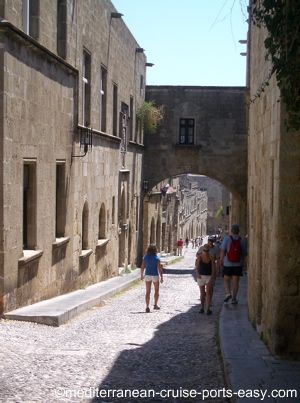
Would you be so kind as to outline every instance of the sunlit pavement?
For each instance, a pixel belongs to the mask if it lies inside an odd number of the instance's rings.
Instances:
[[[199,290],[190,270],[193,266],[195,250],[188,249],[182,262],[177,262],[174,267],[182,266],[188,270],[186,274],[165,274],[165,279],[161,288],[159,304],[162,310],[146,314],[144,300],[145,286],[143,282],[123,293],[106,301],[106,305],[92,309],[80,315],[68,323],[57,328],[25,322],[8,321],[0,320],[0,391],[1,401],[28,402],[88,401],[93,398],[97,401],[163,402],[202,401],[202,391],[225,387],[216,337],[218,311],[221,306],[222,290],[215,292],[214,311],[212,316],[198,314]],[[108,390],[150,390],[155,391],[155,397],[133,397],[129,399],[113,397],[104,397]],[[174,398],[165,396],[163,391],[167,388]],[[197,393],[196,397],[187,397],[191,390]],[[223,398],[204,401],[224,402]],[[184,390],[187,396],[180,397]]]

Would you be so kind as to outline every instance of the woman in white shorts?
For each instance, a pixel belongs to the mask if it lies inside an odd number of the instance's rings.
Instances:
[[[159,258],[157,255],[157,250],[156,245],[152,244],[148,247],[146,255],[143,258],[141,269],[141,280],[145,279],[146,289],[145,302],[146,300],[146,312],[149,313],[150,311],[149,305],[150,301],[151,287],[152,281],[154,286],[154,309],[159,311],[160,307],[157,305],[159,296],[159,275],[160,277],[160,282],[163,283],[163,272],[161,263]],[[145,270],[145,275],[143,274]]]
[[[215,262],[213,258],[209,253],[210,249],[208,244],[205,244],[201,253],[197,257],[196,262],[197,280],[200,290],[200,296],[201,304],[200,308],[199,313],[204,313],[205,311],[207,315],[210,315],[212,312],[210,308],[212,299],[213,292],[213,288],[216,277],[216,273]]]

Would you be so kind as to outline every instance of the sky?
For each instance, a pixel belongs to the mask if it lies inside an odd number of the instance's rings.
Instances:
[[[147,68],[147,85],[184,85],[207,86],[244,86],[246,81],[246,57],[239,54],[246,51],[246,45],[238,42],[247,38],[247,0],[111,0],[118,12],[124,14],[123,20],[137,41],[140,47],[144,48],[147,61],[156,65]]]

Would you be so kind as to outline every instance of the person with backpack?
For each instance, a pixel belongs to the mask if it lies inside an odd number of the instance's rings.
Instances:
[[[236,223],[231,226],[231,234],[224,237],[221,247],[220,256],[220,262],[223,267],[224,284],[225,292],[225,297],[224,302],[226,303],[231,300],[231,303],[235,305],[238,303],[237,298],[239,287],[239,281],[242,274],[243,260],[246,255],[246,250],[245,245],[242,239],[239,235],[239,227]]]

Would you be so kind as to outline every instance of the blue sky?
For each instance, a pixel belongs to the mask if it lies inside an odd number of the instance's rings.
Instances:
[[[124,14],[123,19],[140,46],[146,50],[147,61],[156,65],[147,69],[147,85],[154,85],[244,86],[246,78],[246,57],[239,54],[246,51],[246,45],[241,44],[237,41],[247,38],[247,16],[246,12],[247,0],[111,0],[115,7],[120,13]]]

